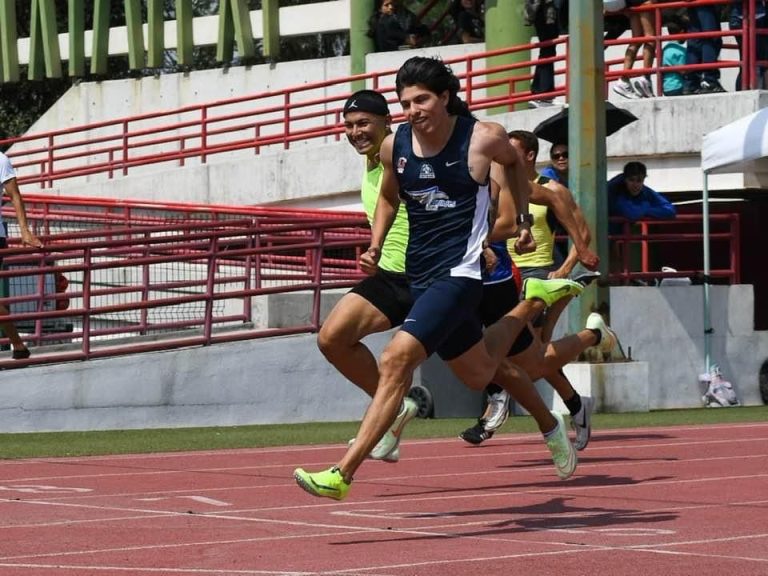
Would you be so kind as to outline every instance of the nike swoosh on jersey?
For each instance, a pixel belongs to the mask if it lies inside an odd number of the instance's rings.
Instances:
[[[455,160],[457,161],[447,162],[446,160],[445,165],[446,167],[450,167],[457,164],[461,162],[460,160]]]

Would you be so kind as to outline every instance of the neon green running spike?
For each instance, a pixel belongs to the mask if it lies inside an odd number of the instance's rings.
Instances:
[[[574,297],[580,295],[583,291],[584,287],[580,283],[567,279],[553,279],[545,280],[537,278],[527,278],[523,284],[523,299],[527,300],[536,299],[540,299],[549,307],[562,298],[570,296]]]
[[[310,473],[300,468],[295,469],[294,473],[294,477],[298,485],[308,493],[318,497],[322,497],[331,498],[337,500],[342,500],[347,496],[351,483],[346,483],[338,467],[335,466],[326,470],[314,473]]]

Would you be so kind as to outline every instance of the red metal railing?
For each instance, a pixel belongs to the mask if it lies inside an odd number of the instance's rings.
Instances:
[[[631,222],[623,218],[610,218],[612,223],[621,225],[621,233],[608,235],[613,257],[610,279],[613,283],[626,284],[636,281],[650,282],[668,278],[696,278],[701,276],[703,265],[700,252],[692,262],[690,255],[680,255],[682,244],[693,244],[694,250],[699,250],[703,241],[702,219],[698,214],[679,214],[672,220],[646,220]],[[733,285],[741,282],[740,255],[740,218],[738,213],[710,215],[711,232],[709,236],[711,244],[719,247],[724,255],[712,265],[711,277]],[[675,269],[677,272],[661,272],[661,266],[655,264],[652,260]],[[695,263],[698,267],[690,268]]]
[[[342,132],[341,109],[353,81],[362,80],[385,93],[392,102],[396,101],[393,85],[394,69],[308,84],[301,86],[134,116],[0,141],[0,146],[14,145],[11,154],[19,175],[19,183],[50,188],[61,181],[100,175],[110,178],[157,166],[182,166],[192,162],[205,164],[212,156],[247,150],[258,154],[267,146],[287,148],[297,143],[317,139],[339,139]],[[567,54],[540,60],[527,59],[517,63],[488,67],[484,60],[496,56],[527,52],[545,45],[567,45],[567,36],[543,43],[534,43],[447,59],[457,70],[462,83],[463,95],[473,111],[503,107],[509,111],[533,98],[564,97],[567,93]],[[764,32],[756,30],[747,15],[745,30],[702,33],[661,37],[661,10],[676,7],[691,7],[701,4],[727,4],[726,0],[697,0],[693,2],[653,4],[635,9],[656,11],[656,37],[610,40],[608,46],[654,41],[656,45],[656,57],[653,69],[635,68],[630,72],[614,69],[623,59],[608,60],[605,81],[610,82],[623,75],[655,74],[660,81],[662,72],[712,68],[710,64],[661,69],[661,41],[671,38],[742,36],[746,48],[743,61],[719,61],[716,66],[722,68],[741,66],[743,76],[750,86],[756,86],[755,36]],[[532,66],[544,62],[554,62],[559,84],[552,93],[534,95],[519,86],[530,83]],[[484,91],[496,86],[508,86],[505,94],[489,97]],[[755,14],[755,0],[744,0],[746,15]]]
[[[18,292],[0,300],[14,312],[6,318],[21,326],[24,338],[35,348],[29,361],[0,360],[0,368],[101,357],[279,335],[314,332],[319,328],[322,291],[350,286],[363,277],[356,266],[361,251],[367,247],[370,231],[362,214],[343,213],[344,218],[328,217],[328,213],[239,207],[115,202],[40,196],[29,200],[28,217],[35,231],[49,230],[43,251],[16,246],[0,252],[9,270],[0,271],[0,282],[16,283]],[[609,277],[613,283],[697,275],[698,270],[681,267],[675,256],[681,242],[701,244],[701,219],[692,215],[681,215],[673,221],[640,221],[637,232],[627,223],[623,234],[610,236],[613,243],[639,245],[643,255],[639,271],[626,260],[623,269]],[[714,258],[712,275],[736,284],[739,280],[739,215],[713,215],[712,242],[726,246],[731,259],[725,264]],[[254,316],[256,300],[297,292],[305,293],[307,319],[276,326]],[[665,264],[678,266],[678,273],[664,273],[652,269],[649,245],[664,247]],[[58,292],[47,279],[62,273],[70,283],[65,292]],[[12,240],[18,237],[15,220],[8,214]],[[26,281],[23,291],[17,286]]]

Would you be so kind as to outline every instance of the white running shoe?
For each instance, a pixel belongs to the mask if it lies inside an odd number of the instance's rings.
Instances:
[[[487,432],[496,432],[506,421],[509,414],[509,407],[510,399],[509,395],[504,389],[499,392],[488,396],[487,408],[483,417],[485,421],[484,427]]]
[[[563,416],[555,412],[551,412],[557,422],[557,428],[546,440],[546,444],[552,455],[553,461],[559,478],[564,480],[570,477],[575,471],[577,464],[577,455],[575,450],[568,437]]]
[[[593,312],[588,317],[586,323],[586,329],[596,329],[600,331],[601,335],[601,341],[597,346],[603,354],[610,357],[617,344],[618,339],[614,331],[608,327],[603,318],[599,313]]]
[[[375,460],[381,460],[390,463],[394,463],[399,461],[399,447],[400,437],[405,426],[415,417],[418,412],[418,406],[414,400],[407,396],[403,402],[401,409],[390,428],[379,441],[370,453],[368,457]],[[348,442],[349,446],[355,441],[355,437]]]
[[[614,92],[626,98],[631,99],[637,99],[641,97],[633,88],[629,81],[619,79],[612,87]]]
[[[651,98],[655,96],[653,90],[652,85],[649,79],[645,77],[640,77],[632,79],[631,83],[634,90],[642,98]]]
[[[578,451],[584,450],[587,446],[591,437],[591,416],[594,409],[594,402],[592,398],[588,396],[582,396],[581,399],[582,406],[580,411],[571,417],[571,423],[576,435],[574,446]]]

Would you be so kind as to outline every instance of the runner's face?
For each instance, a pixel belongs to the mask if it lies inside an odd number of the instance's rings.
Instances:
[[[415,131],[426,133],[434,131],[448,116],[447,107],[449,94],[447,90],[439,95],[418,84],[404,87],[399,96],[400,102],[406,119],[412,126]]]
[[[381,144],[387,133],[389,123],[388,118],[378,115],[366,112],[347,112],[344,117],[344,125],[347,138],[350,143],[356,150],[359,154],[371,157],[378,154]]]

